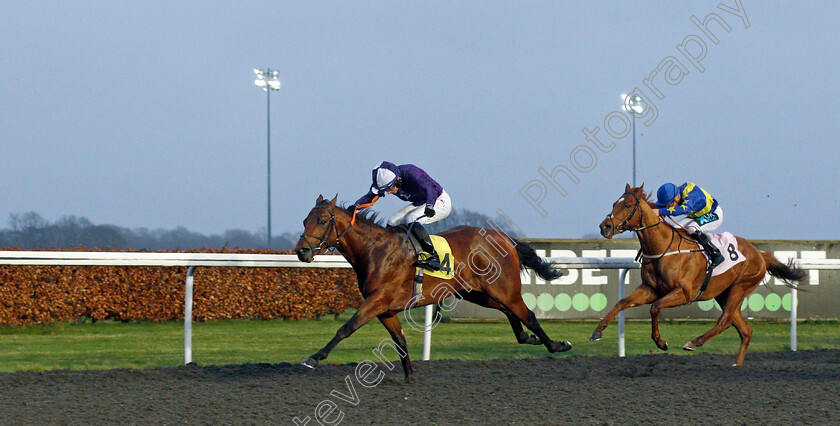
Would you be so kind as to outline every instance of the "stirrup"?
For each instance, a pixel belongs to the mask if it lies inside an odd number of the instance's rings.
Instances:
[[[717,251],[709,251],[709,255],[711,266],[712,268],[716,267],[721,264],[725,260],[723,256],[720,252],[719,250]]]
[[[717,248],[712,244],[707,235],[699,231],[696,231],[690,234],[690,236],[701,245],[708,256],[710,264],[712,269],[716,267],[721,264],[725,260],[723,256]]]
[[[443,266],[440,261],[437,255],[429,255],[430,257],[422,260],[420,259],[417,260],[416,265],[424,268],[425,269],[429,269],[435,271],[441,270]]]

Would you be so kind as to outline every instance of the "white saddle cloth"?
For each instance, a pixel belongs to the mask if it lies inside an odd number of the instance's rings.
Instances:
[[[707,234],[712,244],[719,249],[724,259],[724,261],[714,269],[712,276],[716,276],[724,273],[736,265],[746,260],[745,256],[739,251],[736,237],[732,234],[728,232],[717,234]],[[708,258],[708,254],[703,250],[704,255]]]

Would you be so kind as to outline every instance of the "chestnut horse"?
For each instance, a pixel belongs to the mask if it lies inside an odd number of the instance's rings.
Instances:
[[[465,263],[454,264],[455,278],[448,281],[426,275],[421,297],[413,297],[416,253],[405,232],[398,227],[384,228],[365,218],[351,213],[346,209],[336,206],[336,199],[326,200],[321,195],[303,223],[305,228],[294,250],[302,262],[312,262],[313,256],[334,247],[344,256],[354,269],[364,299],[357,311],[337,332],[329,343],[302,363],[312,369],[330,353],[337,344],[376,317],[389,332],[398,349],[406,380],[412,381],[413,371],[408,354],[406,340],[397,314],[406,309],[437,303],[451,296],[461,298],[482,306],[497,309],[506,315],[520,344],[544,344],[550,353],[571,350],[569,341],[552,341],[542,329],[535,316],[522,300],[520,269],[528,267],[547,280],[560,278],[560,272],[542,258],[525,242],[513,240],[501,232],[464,226],[448,230],[439,235],[448,241],[455,259]],[[536,335],[529,335],[521,328],[523,324]]]
[[[633,188],[627,185],[624,193],[613,205],[612,211],[600,225],[601,235],[608,239],[625,231],[637,232],[643,260],[641,274],[642,284],[628,296],[619,301],[600,323],[591,336],[592,341],[600,340],[603,331],[619,312],[631,307],[650,304],[652,339],[661,350],[668,350],[668,343],[660,337],[658,318],[661,309],[689,304],[696,300],[704,301],[714,298],[722,309],[722,313],[714,327],[704,334],[685,344],[682,349],[693,351],[732,325],[740,335],[741,344],[734,366],[742,365],[753,332],[739,311],[744,298],[758,286],[768,272],[773,276],[782,279],[787,286],[795,287],[794,283],[803,281],[807,273],[791,264],[785,265],[771,254],[759,251],[747,240],[737,237],[738,249],[747,259],[719,275],[711,277],[707,287],[703,288],[707,265],[707,260],[698,245],[683,229],[677,229],[664,222],[654,209],[655,205],[647,200],[643,187]]]

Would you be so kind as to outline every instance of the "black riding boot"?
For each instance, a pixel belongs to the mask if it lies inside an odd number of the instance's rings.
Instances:
[[[416,239],[420,242],[422,250],[429,255],[429,259],[421,260],[420,257],[420,253],[418,253],[418,258],[417,265],[429,269],[436,271],[440,270],[443,267],[441,263],[428,233],[422,225],[418,223],[414,223],[412,227],[412,232]]]
[[[696,231],[689,235],[699,243],[700,243],[706,252],[708,253],[711,260],[712,267],[716,267],[725,260],[719,250],[713,245],[706,234],[700,231]]]

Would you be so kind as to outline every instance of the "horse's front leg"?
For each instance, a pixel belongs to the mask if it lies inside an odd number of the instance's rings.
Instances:
[[[388,304],[384,297],[380,295],[374,295],[363,301],[357,312],[343,325],[339,329],[331,340],[320,350],[304,361],[303,365],[310,368],[315,368],[319,361],[327,358],[329,354],[340,341],[348,337],[354,332],[373,319],[387,310]]]
[[[620,300],[613,308],[600,322],[597,328],[592,334],[590,338],[591,341],[599,341],[602,337],[602,332],[615,317],[622,311],[629,308],[650,303],[656,300],[658,297],[652,287],[646,284],[642,284],[628,296]]]
[[[651,318],[651,337],[657,346],[659,348],[664,351],[668,350],[668,342],[661,338],[659,329],[658,318],[662,309],[672,307],[688,304],[690,301],[687,294],[682,287],[678,286],[676,288],[663,297],[652,304],[650,312]]]

